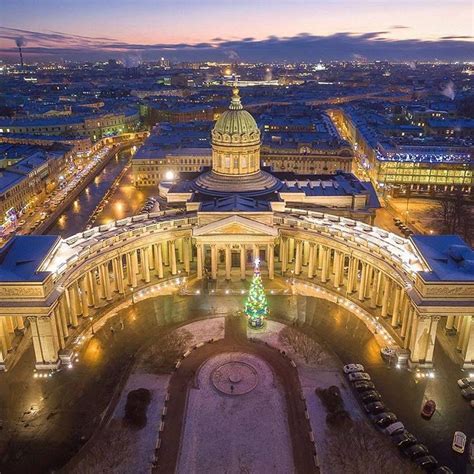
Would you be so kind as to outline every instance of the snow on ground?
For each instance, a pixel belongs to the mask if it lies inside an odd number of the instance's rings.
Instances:
[[[184,428],[181,443],[181,450],[176,470],[177,474],[206,473],[263,473],[268,472],[285,474],[294,472],[291,442],[287,420],[286,406],[282,389],[274,378],[272,370],[263,360],[250,354],[224,353],[209,359],[202,367],[198,376],[198,388],[189,389]],[[210,380],[214,369],[232,360],[242,361],[256,368],[258,375],[258,385],[251,391],[243,395],[226,395],[216,390]]]
[[[224,338],[225,330],[225,317],[217,317],[215,318],[202,320],[193,322],[177,329],[176,332],[180,336],[184,331],[192,335],[192,339],[190,339],[187,349],[189,349],[195,345],[204,342],[206,342],[210,339],[218,340]]]
[[[78,463],[69,472],[78,474],[99,472],[104,473],[125,474],[134,473],[141,474],[149,473],[156,443],[158,438],[161,413],[164,406],[170,375],[131,374],[123,390],[110,420],[97,438],[92,440],[93,443]],[[145,388],[151,391],[151,400],[147,412],[147,425],[141,429],[132,428],[123,422],[128,392],[139,388]]]

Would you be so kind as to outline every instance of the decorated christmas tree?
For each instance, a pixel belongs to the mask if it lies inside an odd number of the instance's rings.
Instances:
[[[249,326],[256,328],[262,327],[264,323],[264,319],[268,314],[268,302],[264,290],[259,267],[260,262],[258,257],[255,262],[254,274],[245,304],[244,311],[248,318]]]

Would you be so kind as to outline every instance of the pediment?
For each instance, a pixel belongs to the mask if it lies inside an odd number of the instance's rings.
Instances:
[[[270,236],[274,237],[278,235],[277,229],[262,223],[254,221],[250,219],[239,216],[230,216],[219,220],[193,229],[193,236],[216,235],[249,235]]]

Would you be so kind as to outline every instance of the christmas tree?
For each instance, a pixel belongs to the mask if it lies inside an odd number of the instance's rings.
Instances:
[[[264,319],[268,314],[268,302],[264,290],[259,268],[259,259],[257,258],[255,262],[254,274],[244,308],[245,314],[247,315],[250,326],[255,328],[262,327],[264,323]]]

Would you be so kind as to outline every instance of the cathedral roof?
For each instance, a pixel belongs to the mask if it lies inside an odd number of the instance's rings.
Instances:
[[[212,142],[215,144],[248,144],[260,142],[260,131],[254,118],[248,111],[244,110],[241,102],[238,89],[234,87],[231,102],[227,111],[223,112],[216,122],[212,132]]]

